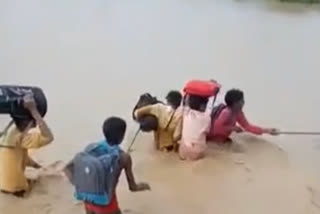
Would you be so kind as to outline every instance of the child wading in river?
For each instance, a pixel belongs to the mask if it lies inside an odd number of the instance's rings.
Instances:
[[[208,103],[208,98],[199,96],[189,95],[186,103],[187,105],[183,111],[183,121],[182,138],[180,143],[179,152],[180,158],[184,160],[197,160],[204,157],[207,146],[206,141],[206,135],[209,133],[211,120],[209,113],[205,111]]]
[[[243,108],[245,103],[244,98],[244,94],[241,90],[235,89],[231,89],[226,93],[225,98],[225,103],[217,107],[213,117],[210,132],[208,135],[208,140],[213,142],[220,143],[231,142],[230,136],[233,131],[237,133],[245,131],[249,132],[256,135],[269,134],[276,135],[280,132],[274,128],[263,128],[253,124],[249,123],[243,111]]]
[[[181,137],[182,121],[182,117],[181,112],[179,108],[182,100],[182,94],[178,91],[170,91],[166,97],[167,101],[167,105],[160,103],[155,104],[142,107],[136,110],[135,114],[138,119],[146,115],[152,115],[156,117],[158,121],[158,125],[157,130],[154,131],[154,135],[155,147],[159,150],[168,152],[176,150],[178,141]]]

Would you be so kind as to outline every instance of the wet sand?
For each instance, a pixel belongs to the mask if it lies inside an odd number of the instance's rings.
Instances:
[[[131,120],[131,109],[140,93],[151,92],[163,99],[169,88],[181,89],[185,81],[194,77],[205,79],[215,78],[223,84],[222,94],[230,87],[242,88],[246,95],[246,112],[252,121],[269,126],[274,126],[287,130],[297,130],[318,131],[320,100],[317,96],[320,65],[319,57],[320,53],[320,18],[318,6],[308,6],[280,4],[270,1],[202,1],[186,0],[91,1],[77,0],[44,2],[39,0],[23,1],[10,1],[0,0],[0,65],[1,83],[40,85],[47,93],[50,105],[47,119],[55,134],[55,143],[33,154],[36,159],[46,165],[58,160],[67,161],[88,143],[102,138],[101,125],[106,116],[117,115],[128,118],[129,128],[123,147],[125,148],[133,137],[136,127]],[[307,136],[287,136],[256,138],[245,135],[237,136],[235,148],[211,148],[206,159],[195,163],[183,163],[174,155],[158,153],[152,150],[151,136],[141,135],[136,143],[133,155],[138,179],[151,182],[152,192],[132,194],[128,192],[124,179],[118,189],[120,205],[126,213],[175,213],[179,214],[204,213],[238,214],[275,213],[309,214],[319,213],[320,138]],[[43,177],[30,196],[22,200],[0,195],[0,213],[9,214],[17,213],[46,214],[83,213],[81,205],[74,204],[71,185],[62,177]],[[1,117],[1,125],[5,124],[8,118]]]

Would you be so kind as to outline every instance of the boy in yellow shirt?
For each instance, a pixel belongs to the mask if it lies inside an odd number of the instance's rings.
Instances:
[[[2,135],[0,139],[0,167],[1,171],[0,178],[0,186],[1,192],[12,194],[18,197],[23,197],[25,192],[29,191],[29,183],[24,173],[27,166],[38,168],[41,167],[29,157],[28,152],[29,149],[35,149],[46,145],[53,141],[53,135],[42,117],[37,108],[35,101],[31,95],[26,95],[23,100],[23,104],[26,109],[28,109],[32,118],[28,119],[17,118],[13,117],[13,123],[8,125],[8,127]]]
[[[181,137],[182,127],[182,114],[179,108],[182,100],[182,94],[178,91],[170,91],[166,97],[167,101],[167,105],[160,103],[139,108],[135,111],[135,115],[138,119],[146,115],[154,115],[158,120],[158,129],[154,132],[154,136],[155,144],[156,148],[162,151],[171,151],[176,150],[178,141]]]

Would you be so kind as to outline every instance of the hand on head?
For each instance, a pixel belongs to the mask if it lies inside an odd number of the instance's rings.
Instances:
[[[36,103],[32,94],[27,94],[29,95],[25,95],[23,98],[23,106],[30,111],[38,109],[37,108]]]

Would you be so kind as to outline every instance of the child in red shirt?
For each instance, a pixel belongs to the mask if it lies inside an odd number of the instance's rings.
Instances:
[[[244,95],[242,91],[237,89],[232,89],[227,92],[225,96],[225,101],[226,105],[212,122],[210,133],[208,135],[208,140],[218,142],[227,142],[232,140],[229,137],[233,131],[238,133],[245,131],[258,135],[265,134],[277,135],[279,130],[272,128],[263,128],[249,123],[243,111],[244,101]]]

